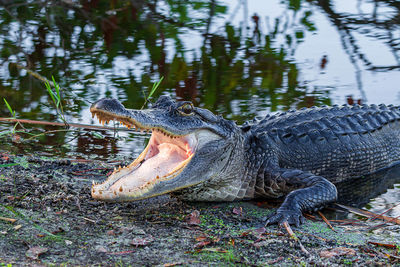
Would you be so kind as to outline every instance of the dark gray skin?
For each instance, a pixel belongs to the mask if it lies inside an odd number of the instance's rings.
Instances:
[[[102,99],[93,104],[91,110],[95,114],[105,114],[107,121],[112,118],[148,129],[152,127],[165,128],[167,132],[182,135],[201,129],[206,129],[218,135],[219,139],[199,150],[184,171],[172,182],[159,182],[152,191],[139,198],[123,199],[125,201],[140,199],[171,192],[178,197],[192,201],[229,201],[256,198],[275,198],[286,196],[283,203],[274,214],[267,219],[266,224],[285,223],[299,225],[303,220],[302,212],[318,210],[337,199],[337,191],[334,184],[366,175],[396,164],[400,158],[400,111],[398,107],[379,105],[316,107],[268,115],[261,120],[255,119],[240,126],[219,116],[216,116],[207,110],[193,107],[188,111],[181,108],[188,102],[174,102],[171,98],[163,96],[148,111],[126,110],[117,100]]]

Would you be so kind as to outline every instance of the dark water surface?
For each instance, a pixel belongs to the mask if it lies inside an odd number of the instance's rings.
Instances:
[[[62,102],[66,118],[70,122],[97,124],[89,114],[89,104],[102,97],[114,97],[130,108],[140,108],[155,81],[165,77],[152,99],[165,94],[190,101],[240,123],[255,116],[277,111],[325,104],[370,103],[400,104],[400,5],[399,1],[381,0],[368,1],[364,0],[311,1],[294,0],[180,1],[102,1],[22,1],[0,0],[0,117],[9,117],[10,113],[1,98],[6,98],[18,118],[54,121],[60,120],[43,83],[36,74],[48,79],[53,76],[62,88]],[[147,137],[141,134],[122,132],[115,134],[111,131],[59,131],[63,128],[49,126],[36,128],[25,125],[32,134],[51,132],[37,137],[21,133],[19,142],[12,142],[8,133],[13,125],[0,122],[0,145],[5,149],[20,153],[38,152],[44,155],[75,158],[108,159],[121,155],[129,156],[140,152]],[[389,207],[400,200],[400,189],[396,188],[370,203],[376,211]],[[400,216],[400,207],[392,212]]]

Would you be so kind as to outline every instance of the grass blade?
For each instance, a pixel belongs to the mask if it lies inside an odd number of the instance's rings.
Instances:
[[[10,163],[8,164],[0,164],[0,168],[5,167],[7,167],[19,165],[18,163]]]
[[[33,227],[37,229],[43,233],[56,239],[63,240],[64,238],[60,236],[55,235],[30,220],[24,215],[18,211],[13,208],[14,207],[4,205],[0,203],[0,205],[12,213],[17,217],[18,217],[27,223],[32,225]]]
[[[151,96],[152,96],[159,86],[164,78],[163,76],[162,76],[159,81],[154,83],[152,88],[148,96],[146,98],[146,95],[143,89],[143,92],[145,100],[144,104],[143,104],[141,108],[142,110]]]
[[[60,94],[60,90],[59,86],[55,80],[54,76],[52,76],[53,83],[57,94],[57,108],[60,104],[61,98]]]
[[[8,109],[13,117],[15,117],[15,111],[13,111],[13,110],[5,98],[3,98],[4,101]]]
[[[147,98],[147,99],[151,98],[151,97],[157,89],[163,80],[164,78],[164,76],[162,76],[158,82],[154,83],[152,89],[149,94]]]
[[[45,85],[48,92],[54,103],[56,103],[55,97],[56,97],[55,93],[51,90],[51,87],[48,80],[46,80]]]

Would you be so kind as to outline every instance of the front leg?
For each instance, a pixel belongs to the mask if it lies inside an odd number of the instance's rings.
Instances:
[[[266,179],[271,179],[275,181],[275,184],[279,184],[284,188],[280,188],[284,193],[288,193],[283,203],[274,214],[267,219],[266,225],[277,223],[281,225],[286,222],[290,224],[300,225],[304,220],[302,213],[308,211],[316,211],[322,208],[327,204],[333,202],[337,199],[337,190],[334,184],[333,184],[323,177],[314,175],[312,173],[299,170],[287,169],[279,169],[279,170],[263,177]]]

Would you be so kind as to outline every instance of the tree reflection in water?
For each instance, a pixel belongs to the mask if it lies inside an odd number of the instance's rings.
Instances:
[[[328,18],[339,34],[343,47],[355,69],[360,97],[349,97],[348,102],[365,101],[362,73],[366,69],[372,72],[389,71],[399,71],[398,53],[399,7],[396,1],[359,1],[359,10],[354,13],[342,11],[336,1],[279,1],[280,11],[267,18],[262,10],[249,13],[248,2],[244,0],[231,1],[199,0],[186,2],[170,0],[142,1],[113,1],[95,0],[50,2],[46,1],[3,1],[0,10],[0,63],[0,97],[5,97],[20,117],[45,120],[56,120],[56,115],[42,82],[19,67],[25,67],[47,78],[54,76],[64,90],[64,104],[70,121],[91,122],[87,110],[90,103],[104,96],[116,97],[132,108],[140,108],[144,101],[143,91],[147,92],[154,81],[163,76],[164,80],[154,97],[164,94],[170,94],[182,99],[191,100],[195,103],[239,122],[272,111],[332,103],[331,92],[336,90],[335,86],[317,86],[303,77],[309,70],[294,57],[300,46],[311,36],[319,31],[319,25],[315,20],[317,12]],[[396,59],[396,65],[378,65],[371,60],[363,47],[358,44],[363,37],[381,40]],[[333,56],[321,53],[319,62],[312,71],[323,73],[328,72]],[[7,108],[0,104],[0,116],[7,116]],[[367,12],[361,11],[365,4],[374,6]],[[56,136],[62,142],[68,135],[60,134]]]

